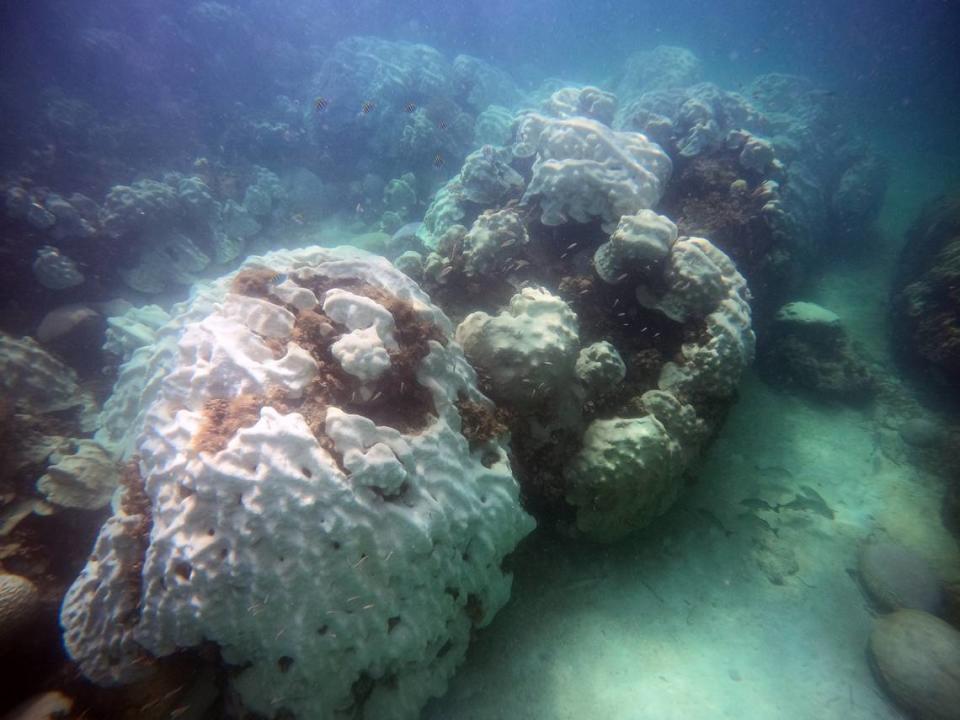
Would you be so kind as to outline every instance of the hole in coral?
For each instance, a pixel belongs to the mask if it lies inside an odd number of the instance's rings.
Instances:
[[[322,636],[326,634],[328,630],[328,626],[327,625],[323,625],[317,629],[317,633]]]
[[[215,534],[215,529],[213,528],[209,528],[207,532],[209,536],[214,536]]]
[[[189,580],[192,574],[192,566],[189,562],[183,561],[177,561],[174,566],[174,571],[176,575],[184,580]]]
[[[221,559],[225,559],[228,555],[228,551],[227,548],[222,548],[220,552],[220,555]]]
[[[499,459],[499,455],[490,451],[489,453],[484,453],[481,459],[481,462],[484,467],[490,469]]]
[[[388,628],[388,633],[393,631],[394,628],[400,623],[401,619],[398,615],[394,617],[390,617],[387,622]]]
[[[332,543],[332,546],[334,550],[338,550],[341,548],[341,544],[340,543],[335,541],[335,542]]]
[[[436,656],[438,659],[443,657],[449,652],[452,647],[452,642],[448,640],[439,650]]]
[[[301,470],[302,474],[307,478],[312,478],[313,474],[311,470],[310,469],[306,467],[302,467]]]
[[[288,656],[282,656],[277,662],[278,667],[281,673],[286,673],[294,663],[294,659]]]

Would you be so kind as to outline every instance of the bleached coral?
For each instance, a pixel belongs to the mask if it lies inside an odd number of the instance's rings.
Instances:
[[[512,297],[508,308],[495,317],[479,311],[468,315],[457,328],[456,337],[470,361],[488,375],[498,398],[508,398],[512,403],[523,404],[548,396],[572,380],[579,345],[577,316],[563,300],[544,289],[527,287]]]
[[[577,508],[576,524],[579,531],[592,539],[604,542],[614,541],[647,524],[670,507],[678,495],[681,485],[676,479],[683,467],[681,448],[654,416],[592,421],[584,436],[582,448],[565,471],[567,486],[567,501]]]
[[[112,187],[108,193],[100,212],[100,222],[108,236],[116,238],[143,231],[152,225],[161,222],[170,222],[178,211],[178,198],[175,189],[165,183],[154,180],[146,179],[135,182],[131,186],[119,185]]]
[[[81,426],[85,429],[91,429],[96,419],[94,399],[80,387],[76,373],[44,350],[36,341],[28,337],[19,339],[0,333],[0,391],[21,412],[32,415],[40,415],[74,409],[79,413]]]
[[[614,229],[621,216],[654,206],[659,200],[672,168],[671,160],[660,148],[640,133],[613,131],[601,123],[585,118],[554,119],[535,113],[526,113],[519,119],[513,153],[519,157],[534,157],[533,176],[523,197],[525,204],[538,200],[544,225],[559,225],[571,220],[584,223],[598,217],[608,233]]]
[[[140,307],[132,307],[121,314],[108,317],[103,349],[121,358],[122,362],[126,362],[137,348],[153,343],[158,329],[170,320],[170,315],[158,305],[148,305]]]
[[[474,125],[474,144],[482,145],[504,146],[510,141],[513,114],[509,109],[500,105],[490,105],[477,116]]]
[[[467,212],[466,203],[458,177],[454,177],[438,190],[426,212],[422,223],[416,234],[427,248],[433,250],[437,248],[441,237],[449,229],[462,221]]]
[[[459,182],[465,198],[469,201],[483,205],[493,205],[503,200],[511,191],[523,189],[523,177],[509,165],[513,158],[509,149],[486,145],[467,156],[459,174]]]
[[[266,298],[238,295],[237,274],[200,287],[157,334],[156,344],[135,351],[105,409],[105,434],[125,457],[137,452],[150,518],[130,500],[131,489],[102,529],[90,561],[66,595],[61,615],[67,649],[85,674],[98,683],[129,682],[144,673],[143,653],[161,657],[208,641],[218,643],[225,661],[237,669],[230,681],[247,712],[317,719],[342,717],[345,712],[380,718],[415,718],[428,697],[440,694],[463,656],[473,628],[487,623],[507,599],[511,583],[500,563],[533,524],[520,505],[504,447],[493,441],[468,443],[457,405],[463,398],[488,406],[444,316],[413,283],[384,260],[355,250],[309,248],[251,258],[243,270],[250,283],[276,272],[286,274],[284,282],[265,285]],[[390,401],[357,398],[357,383],[330,366],[326,355],[332,342],[363,327],[374,328],[385,348],[391,335],[399,347],[391,369],[373,386]],[[226,430],[208,412],[222,404],[249,408],[243,422]],[[289,284],[316,296],[294,313],[272,291]],[[212,430],[217,441],[200,441]]]
[[[463,248],[464,268],[469,275],[489,275],[502,270],[507,262],[517,256],[529,242],[528,234],[525,226],[515,211],[508,209],[482,213],[474,222],[464,237]]]
[[[617,100],[615,95],[592,86],[583,87],[567,87],[561,88],[552,93],[549,99],[543,103],[543,109],[547,114],[560,118],[568,118],[578,116],[589,118],[608,125],[612,124],[616,110]]]
[[[645,267],[659,262],[669,255],[670,250],[677,238],[677,228],[669,219],[650,210],[642,210],[635,214],[622,216],[615,231],[611,234],[610,239],[595,251],[593,261],[597,273],[605,282],[613,284],[618,282],[631,272],[635,272]]]
[[[674,244],[665,275],[669,290],[651,303],[671,318],[682,321],[695,317],[706,317],[704,338],[698,341],[685,342],[681,347],[681,362],[668,362],[661,371],[659,386],[661,390],[689,395],[693,393],[714,397],[728,396],[735,388],[742,372],[754,358],[755,342],[745,280],[728,257],[708,241],[701,238],[682,238]],[[650,296],[641,291],[638,297],[642,304],[650,304]]]
[[[64,507],[90,510],[103,508],[109,503],[118,483],[119,472],[115,459],[100,445],[91,439],[78,439],[63,443],[51,454],[50,463],[44,474],[36,483],[38,489],[51,503]]]
[[[674,46],[658,46],[651,50],[638,52],[632,55],[626,61],[622,77],[616,87],[616,94],[625,98],[631,98],[644,92],[680,87],[686,87],[700,81],[702,74],[702,64],[697,56],[685,48]]]
[[[612,344],[606,341],[600,341],[581,349],[575,364],[575,372],[578,379],[592,392],[596,394],[608,392],[622,382],[626,374],[626,367],[620,355]]]

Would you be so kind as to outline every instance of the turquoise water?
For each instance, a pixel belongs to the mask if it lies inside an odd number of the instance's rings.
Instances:
[[[622,3],[191,2],[41,3],[0,9],[0,419],[0,718],[263,718],[480,720],[960,717],[960,563],[957,470],[960,337],[956,10],[946,2]]]

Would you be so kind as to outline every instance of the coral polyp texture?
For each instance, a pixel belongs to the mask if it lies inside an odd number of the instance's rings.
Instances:
[[[533,174],[523,198],[524,202],[539,201],[542,222],[546,225],[561,225],[569,220],[584,223],[598,217],[608,232],[614,229],[621,216],[652,207],[658,202],[671,172],[672,164],[665,152],[640,132],[616,132],[599,121],[578,116],[561,119],[527,112],[518,118],[513,154],[518,157],[534,157]]]
[[[509,597],[511,580],[500,563],[534,524],[521,506],[505,448],[477,419],[494,414],[452,334],[450,322],[409,279],[384,260],[357,250],[309,248],[250,258],[238,272],[197,288],[150,343],[133,351],[106,406],[99,440],[130,463],[117,511],[104,525],[87,565],[66,595],[61,612],[66,647],[85,675],[100,684],[128,683],[147,672],[143,660],[215,642],[224,661],[237,669],[230,681],[248,711],[271,717],[284,712],[298,718],[415,718],[428,697],[441,694],[466,650],[473,628],[485,625]]]

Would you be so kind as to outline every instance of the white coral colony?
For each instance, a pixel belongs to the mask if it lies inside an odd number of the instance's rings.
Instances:
[[[225,662],[243,669],[230,680],[247,710],[272,718],[282,710],[298,718],[339,718],[351,713],[378,718],[415,718],[428,697],[441,694],[465,652],[472,628],[486,624],[509,597],[511,579],[500,563],[534,524],[521,507],[505,449],[495,437],[473,431],[460,406],[490,410],[442,312],[407,278],[383,260],[357,251],[310,248],[251,258],[239,272],[198,289],[149,343],[133,352],[105,409],[100,441],[126,459],[138,454],[141,483],[128,483],[114,513],[102,529],[90,559],[64,600],[61,613],[67,650],[89,679],[104,684],[131,682],[145,672],[144,654],[159,657],[209,641],[217,644]]]

